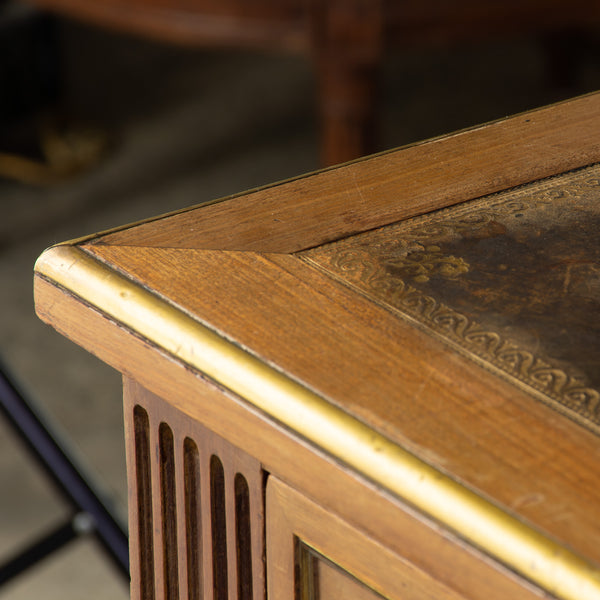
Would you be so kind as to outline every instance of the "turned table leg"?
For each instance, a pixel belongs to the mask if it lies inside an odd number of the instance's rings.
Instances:
[[[318,100],[322,132],[321,153],[321,164],[330,165],[351,160],[375,150],[377,123],[378,70],[383,52],[383,29],[382,2],[378,0],[333,0],[326,2],[315,2],[313,17],[313,44],[318,86]]]

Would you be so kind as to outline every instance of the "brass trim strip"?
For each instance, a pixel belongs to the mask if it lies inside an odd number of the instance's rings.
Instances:
[[[207,375],[330,454],[456,532],[462,537],[562,600],[600,600],[600,570],[581,557],[542,534],[432,467],[281,372],[268,365],[183,312],[74,246],[56,246],[46,251],[36,262],[36,272],[60,285],[186,363]]]

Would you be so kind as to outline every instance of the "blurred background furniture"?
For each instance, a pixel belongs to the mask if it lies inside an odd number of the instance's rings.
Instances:
[[[463,0],[456,2],[445,0],[275,0],[100,0],[93,2],[78,0],[33,0],[36,5],[58,13],[104,26],[175,43],[196,46],[243,47],[304,54],[313,61],[316,75],[318,112],[321,126],[321,159],[323,165],[331,165],[357,158],[377,149],[378,74],[387,46],[436,46],[442,50],[449,44],[517,34],[540,35],[548,38],[550,57],[561,80],[568,76],[571,54],[576,48],[573,43],[582,31],[597,30],[600,20],[600,2],[585,0]]]

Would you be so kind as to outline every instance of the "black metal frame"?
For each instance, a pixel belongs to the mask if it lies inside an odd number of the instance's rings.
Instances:
[[[83,470],[72,451],[68,451],[50,425],[16,387],[0,363],[0,409],[31,455],[41,466],[62,496],[71,506],[73,511],[68,521],[45,535],[0,567],[0,585],[11,579],[85,532],[94,535],[123,576],[129,579],[129,560],[127,531],[100,492],[98,487]]]

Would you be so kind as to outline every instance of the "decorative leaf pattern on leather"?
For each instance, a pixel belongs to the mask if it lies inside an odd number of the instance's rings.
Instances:
[[[478,362],[518,382],[536,396],[590,429],[600,431],[600,168],[599,164],[561,176],[541,181],[367,232],[301,253],[302,258],[443,339]]]

